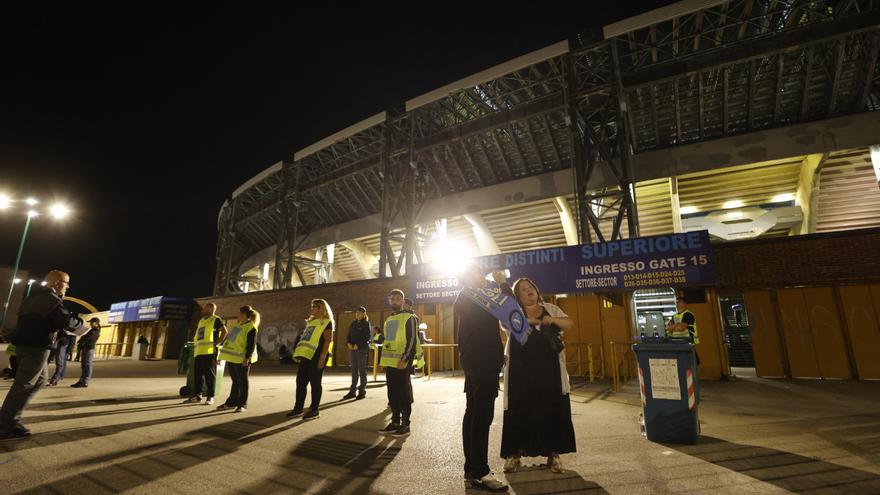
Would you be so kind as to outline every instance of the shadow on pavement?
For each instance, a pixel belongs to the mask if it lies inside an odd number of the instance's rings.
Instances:
[[[76,493],[116,493],[132,489],[233,453],[243,446],[253,442],[288,430],[304,423],[301,419],[293,422],[286,418],[286,411],[279,411],[259,416],[250,416],[228,412],[218,412],[213,410],[202,413],[105,427],[76,429],[37,435],[32,439],[10,447],[11,451],[89,439],[98,436],[113,434],[137,428],[159,426],[172,422],[201,418],[210,415],[231,416],[235,419],[197,429],[174,439],[82,459],[75,464],[89,470],[53,481],[18,493],[66,493],[69,487],[76,487]],[[124,458],[128,458],[108,466],[92,469],[87,468],[97,463],[110,462]],[[347,400],[322,406],[322,411],[347,404]]]
[[[384,425],[387,412],[383,411],[372,416],[322,434],[315,435],[307,439],[290,452],[290,457],[277,472],[243,491],[247,493],[301,493],[316,490],[320,493],[371,493],[371,486],[399,453],[407,437],[397,438],[380,434],[376,431]]]
[[[25,412],[35,410],[58,410],[83,407],[94,407],[110,405],[128,404],[174,400],[181,398],[176,394],[174,395],[136,397],[108,398],[69,401],[65,402],[44,402],[27,405]]]
[[[590,494],[599,495],[608,493],[603,487],[582,477],[579,473],[567,469],[562,473],[555,473],[544,467],[532,467],[513,473],[509,473],[505,475],[511,489],[518,495],[580,494]],[[473,490],[468,490],[467,493],[486,493]]]
[[[702,436],[698,445],[688,446],[672,445],[668,446],[681,452],[739,473],[793,492],[817,491],[826,494],[873,494],[880,493],[880,475],[874,473],[788,452],[757,446],[737,444],[713,437]]]

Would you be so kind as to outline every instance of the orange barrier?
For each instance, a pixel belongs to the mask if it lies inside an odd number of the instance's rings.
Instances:
[[[604,355],[600,346],[600,350],[599,362],[601,367],[601,371],[598,375],[595,371],[595,361],[592,344],[588,342],[575,342],[565,341],[566,350],[573,346],[576,354],[576,361],[574,362],[576,369],[576,373],[572,373],[572,376],[584,376],[589,378],[591,384],[596,378],[604,375]],[[583,365],[586,362],[588,374],[584,373]],[[586,355],[586,360],[585,362],[583,358],[584,352]]]
[[[611,358],[612,390],[616,392],[631,378],[631,363],[635,363],[635,355],[632,349],[633,342],[615,342],[611,341],[610,346],[612,353]]]

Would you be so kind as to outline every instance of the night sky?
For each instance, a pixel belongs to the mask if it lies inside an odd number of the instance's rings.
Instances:
[[[386,109],[402,107],[405,100],[591,28],[600,26],[670,2],[614,2],[609,12],[539,4],[543,11],[442,6],[404,18],[371,10],[318,13],[302,10],[245,10],[229,7],[189,13],[173,8],[156,12],[54,11],[48,6],[3,16],[0,26],[0,192],[19,198],[30,195],[47,200],[62,199],[76,209],[73,217],[60,224],[45,215],[33,221],[21,265],[36,276],[56,267],[71,273],[71,294],[106,310],[112,302],[162,295],[190,297],[209,295],[213,285],[219,208],[236,187],[266,167],[339,130]],[[23,210],[0,212],[0,265],[12,266],[24,223]],[[583,2],[607,8],[608,3]]]

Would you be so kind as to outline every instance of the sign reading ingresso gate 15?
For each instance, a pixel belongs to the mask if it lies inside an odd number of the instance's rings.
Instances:
[[[652,288],[714,285],[715,276],[712,266],[712,254],[708,232],[704,231],[628,239],[615,241],[526,251],[479,257],[474,259],[486,272],[508,269],[512,280],[522,277],[533,279],[543,293],[569,293],[627,291]],[[461,287],[457,278],[442,274],[441,267],[424,264],[414,266],[412,296],[418,302],[426,303],[447,302],[454,299]]]

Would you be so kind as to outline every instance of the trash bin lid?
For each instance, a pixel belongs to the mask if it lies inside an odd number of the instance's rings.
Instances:
[[[693,344],[685,342],[670,342],[668,343],[634,343],[632,347],[635,352],[690,352],[695,348]]]

